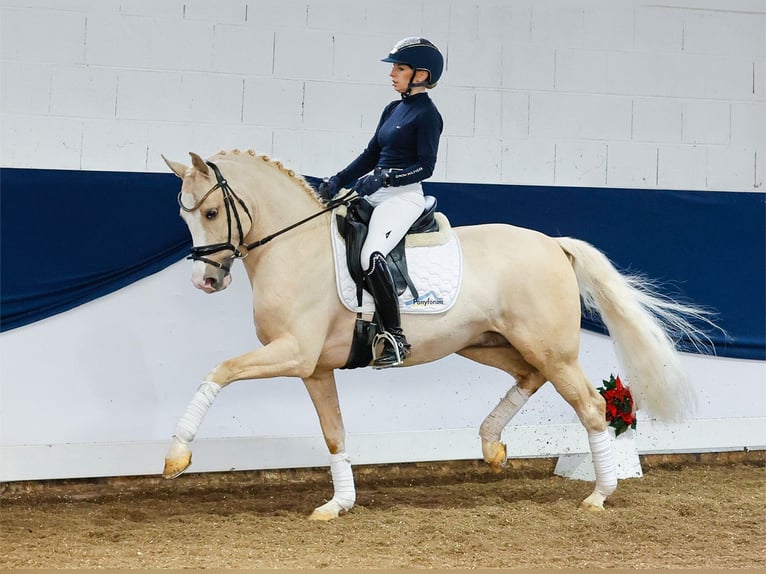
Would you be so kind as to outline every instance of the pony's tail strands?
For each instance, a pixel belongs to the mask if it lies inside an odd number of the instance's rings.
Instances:
[[[584,241],[566,237],[556,239],[561,247],[570,257],[585,309],[598,312],[614,341],[617,357],[634,394],[638,407],[646,410],[663,420],[676,422],[693,413],[696,403],[696,396],[683,368],[677,346],[678,341],[685,337],[699,351],[712,349],[712,343],[703,330],[691,323],[695,321],[717,328],[708,317],[711,313],[697,307],[676,302],[660,294],[640,275],[622,275],[601,252]]]

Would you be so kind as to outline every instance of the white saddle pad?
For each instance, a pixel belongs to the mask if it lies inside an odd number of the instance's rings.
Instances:
[[[457,237],[442,213],[435,213],[440,229],[439,233],[408,236],[405,246],[409,274],[420,296],[415,300],[408,287],[399,298],[401,313],[425,313],[436,314],[444,312],[451,308],[456,300],[460,289],[462,274],[462,251]],[[351,311],[358,311],[356,286],[350,274],[346,260],[345,243],[337,228],[336,214],[334,210],[332,219],[331,232],[336,274],[336,283],[340,300]],[[375,308],[373,299],[367,291],[363,291],[362,313],[373,313]],[[440,239],[437,244],[429,245],[431,235]]]

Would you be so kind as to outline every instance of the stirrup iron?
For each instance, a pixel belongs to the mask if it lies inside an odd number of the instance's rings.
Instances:
[[[408,349],[410,345],[404,344],[400,344],[399,340],[391,333],[387,331],[382,331],[384,332],[375,334],[372,343],[372,353],[373,357],[372,366],[375,369],[380,369],[403,366],[404,360],[409,354]],[[393,355],[396,361],[386,364],[379,364],[378,361],[382,358],[388,358]],[[380,356],[375,351],[382,340],[383,344],[383,351]],[[390,345],[392,353],[383,354]]]

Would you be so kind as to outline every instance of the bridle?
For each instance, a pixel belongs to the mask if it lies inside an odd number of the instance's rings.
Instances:
[[[209,196],[218,189],[222,191],[227,221],[227,241],[203,246],[192,246],[188,259],[195,261],[200,261],[229,273],[234,260],[246,258],[250,251],[255,248],[264,245],[276,237],[332,210],[341,205],[347,205],[351,204],[350,196],[354,194],[353,190],[341,197],[330,201],[324,209],[310,216],[261,239],[250,243],[245,244],[240,214],[235,202],[240,205],[252,224],[252,217],[248,208],[244,201],[232,190],[227,181],[222,175],[217,165],[209,161],[205,162],[212,169],[218,182],[210,189],[190,209],[182,204],[182,191],[178,195],[177,200],[181,209],[186,212],[192,212],[198,209]],[[231,251],[232,255],[221,262],[209,258],[209,256],[223,251]],[[236,224],[238,239],[238,246],[232,243],[233,220]]]

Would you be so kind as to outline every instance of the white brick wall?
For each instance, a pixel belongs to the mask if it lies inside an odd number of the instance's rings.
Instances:
[[[279,157],[303,173],[328,176],[344,166],[366,145],[384,105],[396,96],[389,86],[388,65],[378,62],[396,40],[420,33],[439,44],[448,61],[441,85],[431,93],[446,121],[434,180],[683,189],[762,190],[766,150],[766,3],[762,0],[550,0],[466,1],[458,0],[162,0],[0,0],[0,162],[2,166],[99,170],[164,171],[159,153],[183,160],[190,149],[206,155],[227,147],[251,147]]]

